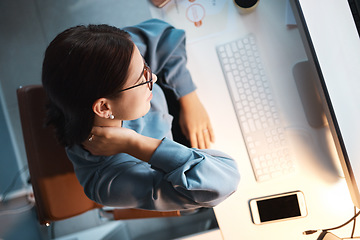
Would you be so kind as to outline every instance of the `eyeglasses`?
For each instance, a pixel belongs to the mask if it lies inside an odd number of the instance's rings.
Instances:
[[[153,85],[152,72],[150,68],[147,64],[148,63],[144,62],[144,66],[143,71],[141,75],[138,80],[143,76],[144,76],[146,81],[136,85],[120,90],[119,92],[121,92],[132,89],[133,88],[146,84],[148,84],[150,91],[152,91]]]

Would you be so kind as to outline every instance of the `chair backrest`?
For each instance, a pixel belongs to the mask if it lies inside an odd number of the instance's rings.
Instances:
[[[63,220],[102,206],[89,199],[85,194],[82,187],[76,177],[72,164],[66,154],[64,147],[59,144],[55,137],[54,128],[45,126],[45,119],[46,111],[45,107],[46,101],[46,96],[42,85],[29,85],[19,88],[17,91],[18,102],[26,152],[31,181],[33,188],[37,211],[40,224],[48,224],[54,221]],[[181,211],[169,211],[163,212],[138,209],[116,209],[112,211],[113,219],[117,220],[122,219],[181,216]]]
[[[38,217],[41,224],[47,224],[53,221],[61,220],[78,215],[92,209],[100,207],[99,205],[89,199],[85,194],[75,175],[73,167],[65,152],[65,149],[56,141],[53,127],[45,127],[44,121],[46,112],[45,107],[46,96],[42,85],[30,85],[19,88],[17,91],[18,102],[25,146],[30,176],[35,198]]]

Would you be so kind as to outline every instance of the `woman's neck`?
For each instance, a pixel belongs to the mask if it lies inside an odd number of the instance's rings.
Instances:
[[[107,127],[121,127],[122,125],[122,120],[114,119],[110,119],[102,118],[98,116],[95,115],[94,124],[94,126]]]

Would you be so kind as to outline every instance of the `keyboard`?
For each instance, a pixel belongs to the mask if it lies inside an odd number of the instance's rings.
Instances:
[[[254,35],[250,34],[240,39],[216,46],[216,49],[223,72],[241,130],[246,146],[255,177],[258,182],[269,180],[295,172],[294,160],[288,146],[288,142],[285,135],[285,130],[281,122],[276,103],[269,83],[264,70],[258,50],[256,40]]]

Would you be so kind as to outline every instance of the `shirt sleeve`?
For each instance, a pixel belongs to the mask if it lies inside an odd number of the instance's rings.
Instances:
[[[134,26],[124,28],[131,36],[133,41],[155,74],[162,74],[166,82],[166,86],[174,92],[176,97],[179,98],[194,91],[196,87],[192,80],[190,73],[186,66],[187,62],[186,49],[186,39],[184,30],[177,29],[165,22],[158,19],[152,19]]]
[[[154,210],[175,210],[192,209],[202,207],[211,207],[215,206],[227,198],[236,190],[240,177],[236,164],[230,157],[223,153],[212,150],[206,150],[190,149],[168,139],[164,138],[148,163],[132,161],[126,161],[119,164],[113,165],[106,170],[99,174],[95,189],[94,200],[104,205],[116,207],[135,208],[140,208]]]
[[[233,159],[227,155],[219,151],[207,149],[203,150],[188,148],[169,140],[165,138],[155,152],[149,162],[154,168],[159,169],[164,172],[164,180],[170,182],[175,191],[194,201],[197,204],[207,207],[212,207],[216,205],[232,194],[236,190],[240,177],[237,167]]]

